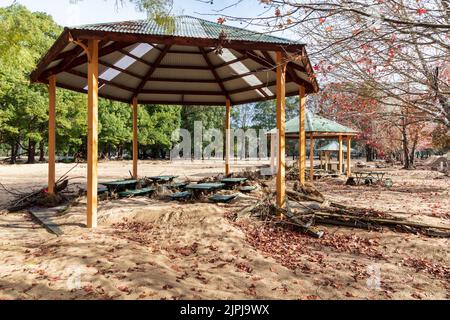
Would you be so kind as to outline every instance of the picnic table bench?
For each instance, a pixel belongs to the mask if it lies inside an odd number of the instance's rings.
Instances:
[[[198,197],[201,193],[211,192],[225,188],[225,184],[221,183],[201,183],[199,184],[190,184],[186,186],[186,189],[192,191],[194,197]]]
[[[356,184],[358,184],[362,181],[369,181],[382,182],[386,173],[387,172],[379,171],[357,171],[353,172],[356,178]]]
[[[221,180],[221,183],[225,184],[226,188],[227,187],[233,188],[248,180],[245,178],[225,178]]]
[[[153,188],[144,188],[140,189],[128,190],[120,192],[117,194],[121,197],[127,197],[144,196],[148,195],[151,193],[155,191],[155,189]]]
[[[163,175],[159,176],[155,176],[149,177],[147,178],[153,181],[153,182],[158,183],[172,182],[174,179],[178,177],[179,176],[169,175]]]
[[[136,186],[138,182],[138,180],[116,180],[118,181],[102,182],[99,184],[106,186],[109,192],[113,192],[124,191],[128,189],[136,189]]]
[[[238,197],[238,194],[228,195],[219,195],[217,194],[210,197],[209,196],[209,200],[215,203],[227,203],[233,200]]]
[[[167,196],[172,200],[179,200],[177,201],[183,200],[187,200],[191,198],[192,197],[192,193],[188,191],[184,191],[180,192],[177,192],[173,194]]]
[[[171,183],[163,186],[166,188],[170,190],[181,190],[185,189],[185,187],[189,184],[186,182],[179,182],[175,183]]]

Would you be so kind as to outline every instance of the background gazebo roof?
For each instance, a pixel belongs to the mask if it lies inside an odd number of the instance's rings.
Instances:
[[[153,19],[88,25],[66,29],[41,61],[31,76],[32,81],[47,83],[49,76],[56,75],[57,86],[79,92],[87,93],[87,59],[85,51],[72,40],[81,41],[85,46],[90,38],[99,40],[99,96],[128,103],[136,96],[140,103],[195,105],[223,105],[228,97],[233,105],[275,99],[276,95],[276,52],[283,52],[288,60],[286,75],[286,96],[299,95],[299,85],[304,85],[307,93],[317,92],[319,88],[305,49],[305,45],[285,39],[188,16],[179,16],[166,19],[160,24]]]
[[[337,141],[333,141],[328,144],[322,147],[317,149],[319,151],[339,151],[339,144]],[[347,150],[347,148],[345,144],[343,144],[343,152],[346,152]],[[352,148],[350,148],[351,152],[352,152],[356,151]]]
[[[356,135],[357,131],[333,121],[317,115],[309,111],[305,111],[305,133],[325,133],[334,134],[332,133],[347,135]],[[298,135],[299,131],[299,118],[295,117],[285,123],[285,135]],[[276,127],[269,132],[274,134],[276,131]]]

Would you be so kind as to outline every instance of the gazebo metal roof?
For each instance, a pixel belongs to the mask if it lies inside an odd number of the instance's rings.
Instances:
[[[88,25],[66,29],[41,61],[31,76],[33,82],[47,83],[49,76],[56,75],[57,86],[83,93],[87,92],[87,77],[88,59],[82,47],[84,41],[91,39],[101,40],[99,47],[99,96],[118,101],[130,103],[134,97],[142,104],[213,105],[224,105],[227,98],[233,105],[268,100],[276,98],[276,52],[282,51],[288,61],[286,75],[286,96],[299,95],[299,85],[305,86],[306,93],[318,92],[319,88],[305,49],[305,45],[281,38],[216,23],[188,16],[179,16],[167,19],[164,23],[158,23],[153,19]]]
[[[316,134],[323,134],[346,135],[357,135],[357,131],[333,121],[317,115],[309,111],[305,111],[305,133],[307,134],[311,133]],[[299,120],[297,116],[285,123],[285,135],[298,135],[299,131]],[[276,133],[276,127],[269,132],[270,135]]]
[[[328,144],[322,147],[317,149],[319,151],[339,151],[339,144],[337,141],[333,141]],[[342,146],[343,152],[347,152],[347,146],[345,145]],[[352,152],[356,151],[352,148],[350,148],[350,151]]]

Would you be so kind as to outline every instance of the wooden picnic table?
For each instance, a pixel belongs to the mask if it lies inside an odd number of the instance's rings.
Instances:
[[[221,183],[225,184],[227,187],[231,187],[233,188],[248,180],[245,178],[225,178],[221,180]]]
[[[387,172],[379,171],[356,171],[352,173],[355,175],[356,179],[356,184],[359,184],[362,180],[371,179],[375,180],[377,182],[382,182],[386,173]]]
[[[135,189],[138,182],[138,180],[117,180],[119,181],[100,182],[102,183],[98,183],[107,187],[109,192],[114,192],[121,191],[129,189]]]
[[[225,187],[225,184],[221,183],[202,183],[198,184],[190,184],[186,186],[186,190],[191,190],[194,196],[197,197],[201,194],[203,193],[216,191],[221,189]]]

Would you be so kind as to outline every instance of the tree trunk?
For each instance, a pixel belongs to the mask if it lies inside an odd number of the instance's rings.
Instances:
[[[414,137],[413,142],[410,153],[410,165],[412,166],[414,165],[415,155],[415,151],[417,146],[418,140],[418,132],[417,132]]]
[[[17,145],[14,141],[11,145],[11,151],[10,164],[14,164],[16,163],[17,155]]]
[[[28,145],[28,153],[27,164],[33,164],[35,163],[35,159],[36,143],[35,141],[29,140]]]
[[[366,161],[369,162],[373,161],[373,150],[371,146],[370,145],[366,145]]]
[[[45,157],[44,142],[42,139],[39,146],[39,162],[43,162],[45,161]]]
[[[407,132],[406,129],[406,125],[404,125],[402,127],[402,144],[403,148],[404,164],[403,168],[406,169],[410,169],[411,167],[411,163],[409,155],[408,140]],[[405,121],[403,119],[403,124],[404,124]]]

